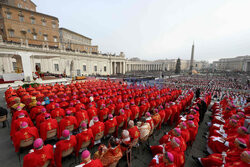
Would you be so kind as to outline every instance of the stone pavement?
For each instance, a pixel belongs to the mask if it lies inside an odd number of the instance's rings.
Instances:
[[[10,134],[10,128],[2,128],[2,125],[0,125],[0,147],[1,151],[0,156],[1,167],[15,167],[19,166],[19,162],[17,153],[15,153],[14,147],[11,142],[9,134]],[[210,118],[208,118],[211,113],[212,112],[207,112],[207,113],[203,122],[199,129],[198,134],[196,138],[196,141],[194,142],[192,147],[188,147],[188,148],[185,154],[186,158],[186,160],[185,167],[193,167],[198,166],[192,159],[191,155],[199,156],[203,156],[205,155],[201,152],[206,149],[206,142],[202,137],[203,133],[208,129],[205,124],[205,122]],[[136,157],[133,157],[132,163],[132,167],[144,167],[148,166],[148,165],[152,159],[153,158],[150,151],[146,150],[142,151],[142,147],[140,145],[139,150],[133,149],[133,155],[136,155]],[[164,134],[170,130],[175,127],[175,125],[171,127],[167,126],[163,128],[159,131],[154,132],[154,139],[150,137],[150,145],[157,145],[159,140]],[[67,167],[74,166],[78,164],[74,164],[75,160],[75,158],[74,157],[70,157],[63,160],[63,167]],[[0,89],[0,105],[4,107],[6,107],[6,105],[4,97],[3,98],[5,89]],[[122,159],[121,159],[118,165],[119,167],[123,167],[127,166],[126,163],[126,159],[124,158]],[[95,151],[96,151],[98,147],[96,145],[92,150],[91,148],[92,156]],[[27,151],[21,154],[21,162],[24,156],[29,151]],[[102,142],[107,145],[108,140],[107,139]],[[8,116],[9,124],[11,123],[11,118],[9,117]],[[143,154],[138,154],[141,153]]]

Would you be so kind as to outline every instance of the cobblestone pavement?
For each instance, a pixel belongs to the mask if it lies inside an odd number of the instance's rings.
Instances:
[[[0,156],[1,167],[15,167],[19,166],[19,161],[17,153],[15,153],[14,147],[11,142],[9,134],[10,134],[10,128],[2,128],[2,125],[0,125],[0,147],[1,151]],[[205,124],[205,121],[207,121],[210,114],[212,113],[208,112],[207,113],[203,122],[199,129],[198,134],[196,138],[196,141],[194,142],[192,147],[188,147],[188,148],[185,154],[186,156],[186,160],[185,167],[194,167],[198,166],[192,159],[191,155],[199,156],[203,156],[205,155],[201,152],[206,149],[206,141],[202,138],[202,134],[208,129]],[[132,167],[144,167],[148,166],[148,165],[152,159],[153,158],[150,151],[148,150],[142,150],[142,146],[141,146],[137,149],[132,149],[133,155],[136,155],[136,157],[132,156]],[[175,125],[171,127],[167,126],[162,127],[162,129],[158,131],[154,132],[154,138],[150,138],[150,142],[149,140],[150,145],[157,145],[159,140],[164,134],[170,130],[175,127]],[[78,164],[78,159],[76,164],[75,162],[76,159],[72,156],[63,160],[63,167],[67,167],[74,166]],[[4,91],[6,90],[0,89],[0,104],[1,106],[6,107],[6,105],[4,97]],[[125,157],[121,159],[118,165],[119,167],[123,167],[127,166]],[[29,151],[26,151],[21,154],[21,162],[24,156]],[[90,151],[93,153],[97,150],[97,146],[96,146]],[[102,142],[107,145],[108,140],[107,139]],[[10,115],[8,118],[10,125],[11,121]]]

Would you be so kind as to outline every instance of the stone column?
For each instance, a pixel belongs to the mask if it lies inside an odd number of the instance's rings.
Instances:
[[[114,74],[113,73],[113,62],[111,60],[110,65],[110,75]]]
[[[116,62],[114,62],[114,74],[115,76],[117,72],[116,71]]]
[[[121,63],[123,64],[123,74],[127,73],[126,72],[126,66],[125,62]]]

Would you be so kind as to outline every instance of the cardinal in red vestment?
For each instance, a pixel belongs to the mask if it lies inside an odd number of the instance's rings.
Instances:
[[[52,145],[45,145],[43,144],[43,140],[40,138],[39,138],[35,140],[33,145],[34,147],[35,148],[31,150],[29,154],[25,155],[23,161],[23,166],[25,167],[29,167],[44,166],[45,164],[49,164],[47,166],[51,167],[55,166],[54,158],[54,154]]]
[[[91,126],[90,127],[93,133],[94,140],[96,137],[96,135],[100,133],[100,132],[104,132],[105,128],[105,127],[104,123],[99,121],[98,117],[94,117],[93,120],[94,124]]]
[[[46,114],[45,117],[45,121],[40,124],[40,136],[43,140],[44,141],[47,139],[47,135],[48,131],[55,130],[56,130],[57,133],[59,133],[59,128],[58,123],[56,119],[51,119],[51,118],[50,114]]]
[[[38,131],[36,127],[28,127],[28,123],[26,122],[22,122],[21,127],[20,125],[20,130],[16,132],[13,136],[13,143],[15,147],[15,151],[18,152],[20,147],[20,143],[23,139],[25,141],[37,139],[39,136]]]
[[[109,134],[111,129],[114,129],[113,133],[114,132],[115,132],[117,125],[116,116],[114,119],[113,116],[114,115],[110,114],[108,115],[108,119],[109,120],[105,121],[104,126],[105,124],[105,128],[104,135],[107,136]]]
[[[71,112],[68,110],[65,117],[60,121],[59,125],[59,129],[58,138],[60,138],[63,130],[64,130],[68,127],[73,125],[74,126],[73,129],[77,129],[78,127],[77,119],[73,116],[70,116]]]
[[[74,148],[74,151],[77,144],[76,137],[74,135],[70,135],[70,134],[69,130],[65,130],[62,132],[62,136],[64,139],[59,141],[59,142],[56,143],[55,154],[54,152],[55,156],[56,166],[58,167],[62,167],[61,158],[62,160],[62,152],[65,151],[70,150],[68,149]]]
[[[57,119],[57,120],[59,123],[61,119],[65,116],[65,112],[64,109],[60,108],[59,104],[57,102],[55,105],[56,108],[55,109],[51,111],[51,116],[53,119]]]
[[[100,159],[91,160],[93,159],[91,159],[91,155],[89,151],[88,150],[84,150],[86,151],[83,151],[81,157],[82,161],[81,165],[77,166],[78,167],[103,167],[102,163],[101,163]]]
[[[81,148],[83,143],[85,143],[89,142],[89,144],[93,144],[94,140],[93,133],[92,134],[92,129],[89,128],[88,130],[87,125],[86,123],[82,123],[80,126],[81,128],[81,132],[76,135],[77,143],[76,149],[76,153],[77,157],[79,155],[79,151]]]
[[[18,116],[18,119],[14,120],[14,122],[12,122],[11,127],[11,131],[10,133],[11,139],[15,133],[20,130],[20,127],[23,122],[27,122],[29,127],[33,127],[34,125],[30,118],[29,117],[25,117],[25,114],[21,112]]]

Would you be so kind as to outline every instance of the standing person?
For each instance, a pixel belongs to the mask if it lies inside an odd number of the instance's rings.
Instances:
[[[3,116],[7,115],[6,116],[7,119],[8,112],[7,109],[6,109],[2,107],[0,107],[0,117]],[[6,121],[1,122],[3,123],[3,126],[1,127],[5,128],[6,126]]]
[[[196,97],[197,100],[200,96],[200,88],[197,88],[196,93],[195,91]]]

